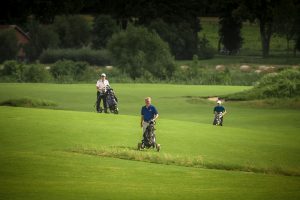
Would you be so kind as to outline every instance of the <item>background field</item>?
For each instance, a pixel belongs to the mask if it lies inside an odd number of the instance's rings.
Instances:
[[[261,56],[262,47],[261,46],[260,34],[259,27],[258,23],[244,22],[241,31],[241,35],[243,39],[243,44],[239,55],[244,55]],[[201,23],[202,29],[199,36],[204,36],[209,40],[213,47],[217,49],[218,47],[219,36],[218,33],[219,29],[218,18],[212,17],[201,17]],[[286,54],[287,47],[285,38],[274,34],[271,39],[270,44],[270,54],[275,55]],[[293,42],[291,42],[289,47],[293,47]],[[292,49],[290,49],[290,54],[292,54]]]
[[[49,100],[58,104],[52,109],[0,107],[0,164],[0,199],[155,199],[299,199],[300,175],[300,163],[299,110],[284,108],[263,108],[236,102],[224,102],[228,111],[223,128],[211,125],[213,116],[212,111],[214,103],[199,97],[216,96],[240,91],[250,88],[237,86],[199,86],[152,84],[113,84],[119,100],[120,115],[94,113],[95,90],[93,84],[58,85],[54,84],[0,84],[0,101],[27,96],[28,98]],[[144,96],[153,96],[153,104],[157,106],[160,116],[157,126],[157,141],[163,145],[160,153],[150,150],[140,152],[135,150],[137,143],[141,138],[141,131],[139,127],[140,111]]]

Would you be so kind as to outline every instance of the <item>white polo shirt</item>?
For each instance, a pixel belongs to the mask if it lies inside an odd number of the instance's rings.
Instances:
[[[104,81],[100,80],[97,81],[96,85],[99,89],[97,90],[100,92],[106,92],[107,86],[109,86],[109,81],[105,79]]]

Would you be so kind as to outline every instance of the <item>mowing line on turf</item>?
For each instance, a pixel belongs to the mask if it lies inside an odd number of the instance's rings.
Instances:
[[[270,174],[288,176],[300,176],[300,172],[296,170],[286,169],[277,166],[273,167],[265,168],[261,168],[253,166],[247,166],[232,164],[214,163],[204,162],[202,155],[191,157],[193,156],[185,156],[173,155],[165,153],[158,153],[151,149],[147,150],[140,151],[132,147],[117,146],[105,147],[94,148],[78,147],[67,149],[64,151],[75,153],[97,156],[117,158],[120,159],[136,161],[146,162],[158,164],[172,165],[188,167],[221,170],[236,171],[257,173]]]

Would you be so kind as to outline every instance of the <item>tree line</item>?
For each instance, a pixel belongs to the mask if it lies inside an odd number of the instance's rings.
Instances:
[[[299,0],[255,0],[251,1],[243,0],[217,0],[212,2],[208,0],[199,1],[195,0],[125,0],[88,0],[90,1],[78,0],[52,1],[53,0],[33,1],[12,0],[7,2],[7,6],[2,6],[1,17],[1,23],[11,23],[21,24],[26,22],[28,16],[32,16],[39,21],[46,24],[53,23],[56,15],[83,14],[89,14],[96,15],[103,14],[112,16],[115,19],[122,29],[125,29],[129,23],[133,23],[141,25],[150,25],[155,20],[161,19],[164,23],[168,24],[169,28],[183,34],[174,39],[180,40],[169,46],[184,46],[185,51],[178,52],[174,56],[179,59],[190,59],[196,53],[198,41],[197,33],[201,30],[199,16],[217,16],[220,20],[220,43],[228,50],[233,53],[242,46],[242,39],[240,35],[240,30],[242,26],[242,22],[248,20],[252,22],[256,21],[259,25],[262,48],[262,56],[266,58],[269,54],[270,41],[273,34],[279,34],[286,38],[288,47],[291,40],[295,41],[294,51],[300,47],[300,32],[299,28],[300,20],[300,7]]]

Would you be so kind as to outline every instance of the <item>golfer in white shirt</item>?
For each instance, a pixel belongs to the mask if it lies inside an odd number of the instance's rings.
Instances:
[[[100,107],[101,99],[103,99],[104,112],[107,113],[106,95],[106,91],[108,86],[109,86],[109,82],[110,81],[106,80],[106,74],[104,73],[102,73],[98,80],[96,84],[97,93],[97,97],[96,108],[97,112],[100,113],[102,112],[102,109]]]

